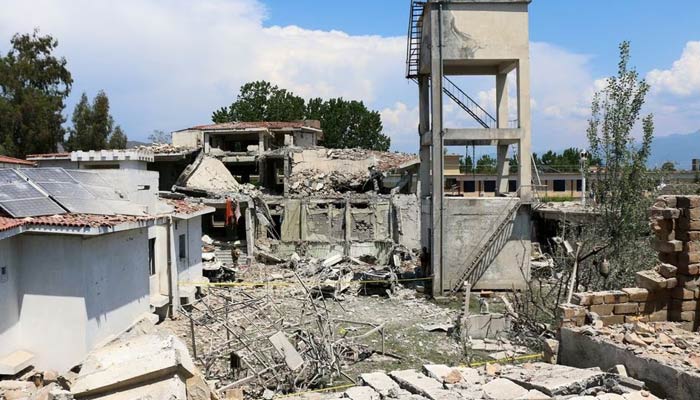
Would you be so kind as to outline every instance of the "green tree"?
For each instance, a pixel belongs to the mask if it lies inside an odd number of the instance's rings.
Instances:
[[[80,150],[86,151],[90,150],[115,149],[122,149],[126,147],[127,138],[120,126],[115,127],[113,118],[110,113],[110,107],[108,98],[104,91],[100,91],[93,100],[91,105],[87,96],[84,92],[75,107],[72,118],[72,126],[69,130],[69,136],[66,144],[66,148],[71,151]]]
[[[382,133],[383,128],[380,115],[377,111],[370,111],[361,101],[350,101],[339,98],[325,100],[318,98],[311,99],[307,102],[290,92],[265,81],[256,81],[243,85],[237,98],[229,107],[223,107],[213,112],[212,117],[213,122],[218,123],[240,121],[290,121],[306,119],[320,120],[324,134],[323,145],[330,148],[345,148],[358,147],[383,151],[388,151],[390,144],[390,138]]]
[[[673,162],[669,161],[665,162],[664,162],[661,167],[661,170],[665,172],[675,172],[676,170],[675,164]]]
[[[244,84],[241,88],[236,100],[228,107],[221,108],[212,114],[212,120],[216,123],[239,121],[287,121],[300,120],[304,118],[305,102],[303,98],[297,96],[266,81],[257,81]]]
[[[611,281],[618,283],[625,282],[631,275],[630,268],[643,269],[654,259],[650,254],[648,243],[643,239],[648,233],[646,210],[651,203],[650,193],[654,191],[654,179],[647,172],[646,163],[650,153],[654,130],[652,114],[642,117],[642,134],[641,141],[636,142],[632,135],[633,128],[640,119],[640,113],[650,87],[644,79],[640,79],[637,71],[629,66],[630,50],[628,41],[620,44],[620,58],[617,75],[607,79],[606,87],[594,95],[587,133],[592,157],[604,166],[596,169],[594,190],[601,218],[596,219],[592,236],[609,247],[606,252],[610,261]]]
[[[480,173],[487,174],[496,172],[496,160],[489,155],[484,153],[477,161],[476,166],[476,173]]]
[[[69,96],[73,81],[70,73],[66,67],[66,60],[53,54],[59,43],[50,35],[41,36],[36,29],[32,34],[15,34],[11,40],[11,48],[5,56],[0,55],[0,153],[22,158],[28,154],[35,153],[55,152],[59,143],[62,143],[65,132],[62,125],[65,120],[62,114],[65,99]]]
[[[390,138],[382,133],[383,128],[380,115],[377,111],[371,111],[360,101],[348,101],[341,98],[337,98],[326,101],[318,99],[310,99],[305,118],[319,120],[324,134],[323,145],[330,148],[352,148],[357,147],[388,152],[390,145]]]
[[[128,138],[127,137],[119,125],[117,125],[112,132],[109,138],[108,148],[113,149],[126,149],[127,145]]]

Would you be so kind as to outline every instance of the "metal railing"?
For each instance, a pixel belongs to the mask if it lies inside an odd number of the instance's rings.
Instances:
[[[425,2],[421,1],[412,1],[411,5],[408,30],[407,51],[406,62],[406,78],[415,78],[418,76],[420,65],[420,57],[422,30],[423,22],[422,18]]]

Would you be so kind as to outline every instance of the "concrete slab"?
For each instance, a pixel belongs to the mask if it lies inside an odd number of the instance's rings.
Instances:
[[[484,399],[495,400],[504,400],[515,399],[528,394],[528,390],[516,384],[510,380],[501,378],[497,378],[482,386],[484,397]]]
[[[452,368],[446,365],[440,364],[429,364],[423,366],[423,370],[427,376],[444,383],[444,378],[452,373]]]
[[[510,329],[510,320],[506,315],[495,313],[483,314],[470,315],[466,323],[467,333],[468,336],[474,339],[495,338],[499,336]]]
[[[21,350],[18,350],[0,358],[0,375],[7,375],[11,376],[20,372],[31,365],[35,359],[35,355],[29,352]]]
[[[273,346],[277,351],[284,358],[287,365],[292,371],[295,371],[303,366],[304,362],[302,357],[288,339],[284,333],[280,331],[270,337],[269,339]]]
[[[389,397],[391,392],[395,393],[400,390],[400,386],[386,374],[381,372],[375,372],[371,373],[360,374],[360,380],[373,389],[379,393],[384,397]]]
[[[534,390],[529,390],[526,394],[517,398],[516,400],[549,400],[553,398],[537,390],[533,389]]]
[[[700,392],[700,375],[693,373],[686,369],[675,368],[669,365],[663,364],[657,360],[638,356],[632,351],[627,350],[625,346],[607,342],[583,334],[574,329],[562,328],[559,333],[561,334],[559,363],[579,368],[599,367],[604,370],[608,370],[619,364],[625,365],[628,373],[631,377],[645,382],[652,393],[663,398],[672,398],[676,400],[694,400]]]
[[[445,389],[442,383],[436,380],[414,370],[403,370],[401,371],[394,371],[389,374],[402,388],[407,390],[412,393],[420,395],[432,400],[453,400],[462,399],[459,394]]]
[[[356,386],[350,388],[345,391],[345,396],[352,400],[380,400],[381,398],[380,394],[370,387],[366,386]]]
[[[594,370],[573,368],[561,365],[556,365],[539,362],[530,364],[526,366],[520,366],[508,369],[501,377],[508,379],[527,389],[536,389],[550,396],[557,396],[575,394],[579,393],[588,388],[596,386],[601,386],[606,375],[604,372]]]
[[[91,352],[87,357],[78,376],[71,389],[77,398],[117,392],[124,392],[136,387],[152,383],[161,379],[169,379],[174,376],[183,381],[181,385],[172,383],[167,385],[185,388],[185,380],[193,376],[196,370],[185,344],[173,335],[155,334],[139,336],[114,343]]]

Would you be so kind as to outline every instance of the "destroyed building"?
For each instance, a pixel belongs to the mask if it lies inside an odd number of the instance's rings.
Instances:
[[[212,210],[204,205],[159,199],[156,194],[158,174],[148,171],[104,170],[94,171],[54,168],[0,169],[0,316],[0,375],[14,375],[29,365],[59,370],[70,368],[80,362],[89,351],[153,312],[165,315],[177,309],[181,301],[186,303],[194,300],[196,286],[179,285],[186,282],[202,282],[201,241],[201,218]]]

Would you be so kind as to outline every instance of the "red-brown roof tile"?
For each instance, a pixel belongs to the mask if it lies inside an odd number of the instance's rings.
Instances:
[[[25,165],[32,166],[37,165],[33,162],[29,161],[11,157],[2,155],[0,155],[0,164],[5,163],[3,164],[8,164]]]

